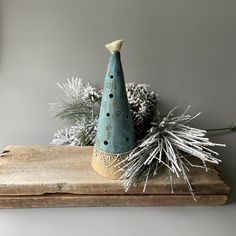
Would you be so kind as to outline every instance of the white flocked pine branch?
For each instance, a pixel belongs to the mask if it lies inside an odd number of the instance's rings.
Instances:
[[[93,130],[97,130],[97,120],[99,113],[102,91],[88,84],[84,84],[82,79],[78,78],[67,79],[66,83],[57,83],[62,93],[57,101],[48,105],[50,105],[50,109],[54,117],[64,120],[69,120],[75,123],[71,128],[57,131],[54,135],[54,137],[51,143],[55,145],[93,145],[96,134],[94,131],[86,134],[85,130],[87,131],[91,129],[92,125],[94,125]],[[154,118],[158,109],[158,95],[150,89],[150,85],[144,84],[136,84],[130,83],[126,85],[128,101],[129,101],[136,135],[137,139],[144,137],[150,128],[151,122]],[[80,140],[87,140],[83,141]]]
[[[126,191],[144,181],[144,192],[145,190],[149,179],[158,175],[158,171],[161,166],[165,166],[170,172],[170,182],[173,174],[178,177],[182,177],[188,186],[194,198],[194,192],[187,174],[190,166],[198,168],[203,168],[207,171],[208,170],[206,162],[217,164],[222,161],[218,158],[217,159],[218,153],[210,148],[216,146],[226,146],[223,144],[212,143],[206,136],[206,131],[189,126],[188,123],[197,117],[200,113],[194,116],[188,115],[186,114],[189,108],[189,106],[181,116],[173,116],[173,114],[177,107],[176,107],[165,117],[159,122],[152,123],[152,127],[146,137],[142,139],[137,147],[131,152],[127,158],[117,165],[123,164],[120,170],[124,172],[121,178],[121,183]],[[193,156],[199,159],[202,163],[202,165],[193,165],[187,156]]]

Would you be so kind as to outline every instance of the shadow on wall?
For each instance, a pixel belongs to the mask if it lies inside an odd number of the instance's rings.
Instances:
[[[207,136],[214,141],[220,143],[225,143],[226,147],[220,150],[220,159],[222,159],[222,165],[221,163],[220,168],[222,175],[222,177],[226,183],[230,186],[231,190],[229,200],[229,202],[227,203],[231,204],[236,202],[236,180],[235,176],[236,168],[236,163],[235,158],[236,148],[234,140],[235,140],[236,132],[223,132],[215,134],[214,134]]]
[[[222,174],[223,178],[230,187],[231,189],[229,200],[229,202],[227,203],[231,204],[236,202],[236,181],[234,180],[235,178],[235,166],[231,165],[227,162],[225,162],[222,167]]]
[[[230,187],[231,189],[229,200],[229,203],[235,203],[236,201],[236,177],[235,179],[236,173],[235,175],[236,167],[235,156],[234,154],[236,151],[232,151],[233,149],[229,150],[227,150],[224,152],[225,158],[224,160],[221,168],[222,172],[222,176],[223,178]],[[235,132],[234,134],[231,135],[235,135]]]
[[[2,4],[1,0],[0,1],[0,73],[1,71],[2,57],[2,49],[3,49],[2,45],[3,37],[2,38],[3,32],[2,34],[3,22],[2,24],[3,20],[3,18],[2,14],[3,16],[2,9]],[[0,78],[1,80],[1,75]]]

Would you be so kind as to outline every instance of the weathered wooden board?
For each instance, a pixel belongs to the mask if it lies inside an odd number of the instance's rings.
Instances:
[[[192,196],[188,195],[147,195],[91,195],[57,194],[46,194],[39,196],[6,196],[0,197],[0,208],[25,208],[48,207],[61,207],[84,206],[100,206],[98,207],[107,206],[189,206],[212,205],[223,205],[227,200],[227,195],[196,195],[197,202],[193,201]]]
[[[127,206],[168,205],[217,205],[226,203],[228,196],[229,188],[220,177],[220,173],[214,169],[206,172],[197,168],[192,168],[189,176],[197,198],[197,202],[194,202],[183,180],[179,178],[173,178],[174,188],[174,193],[171,193],[171,189],[169,177],[169,173],[163,169],[159,177],[150,181],[144,194],[142,184],[126,193],[124,191],[118,181],[104,178],[94,172],[90,164],[92,153],[92,147],[52,146],[8,146],[2,154],[0,160],[0,208],[30,207],[85,206]]]

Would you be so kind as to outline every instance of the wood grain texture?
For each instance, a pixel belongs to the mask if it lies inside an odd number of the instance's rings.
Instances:
[[[0,197],[0,208],[22,208],[57,207],[67,207],[90,206],[100,207],[111,206],[116,207],[121,206],[125,207],[132,206],[206,206],[223,205],[227,200],[227,195],[196,195],[197,202],[194,201],[191,195],[125,195],[85,195],[63,194],[45,194],[47,195],[35,196],[6,196]]]
[[[145,193],[142,192],[143,184],[125,193],[118,181],[107,179],[97,174],[91,167],[92,147],[52,146],[8,146],[1,155],[0,160],[0,208],[27,207],[46,207],[69,206],[134,206],[139,205],[143,206],[148,205],[217,205],[226,203],[228,194],[230,189],[224,182],[221,177],[219,171],[213,169],[207,172],[196,168],[192,168],[189,176],[198,200],[197,203],[194,202],[183,180],[179,178],[173,178],[174,186],[174,194],[171,193],[169,174],[163,169],[157,178],[150,180]]]

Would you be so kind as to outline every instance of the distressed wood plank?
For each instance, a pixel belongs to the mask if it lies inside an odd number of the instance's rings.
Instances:
[[[174,186],[174,194],[171,193],[169,174],[164,168],[157,178],[150,180],[145,193],[143,193],[143,184],[126,193],[122,188],[117,180],[113,180],[107,179],[97,174],[92,168],[90,162],[92,154],[92,147],[52,146],[8,146],[0,156],[0,207],[39,207],[74,206],[105,206],[112,205],[116,206],[137,205],[196,205],[193,200],[183,180],[175,177],[173,178]],[[220,172],[213,168],[208,172],[192,167],[189,177],[198,200],[197,205],[219,205],[225,203],[230,189],[221,178]]]
[[[121,206],[125,207],[130,206],[207,206],[222,205],[226,203],[228,198],[227,195],[196,195],[196,203],[190,195],[84,195],[62,194],[47,194],[40,196],[6,196],[0,197],[0,208],[30,208],[63,207],[77,207],[81,206],[100,207],[111,206],[116,207]]]

